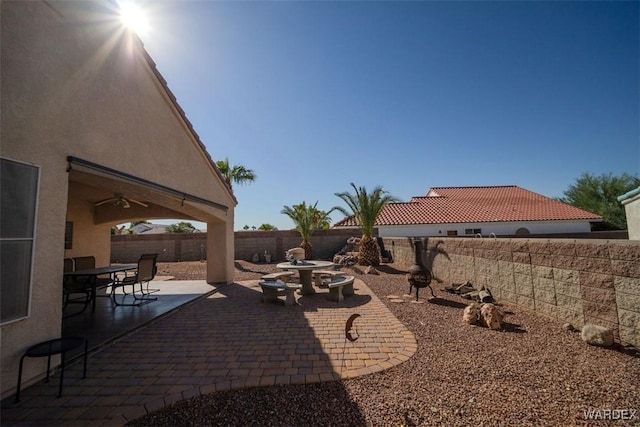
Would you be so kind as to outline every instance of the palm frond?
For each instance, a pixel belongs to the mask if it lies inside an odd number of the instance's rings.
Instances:
[[[370,194],[364,186],[357,187],[353,182],[350,186],[354,189],[354,193],[345,192],[335,193],[335,195],[344,201],[349,209],[339,206],[335,206],[332,210],[336,210],[342,213],[346,216],[353,216],[356,223],[360,229],[364,238],[368,239],[372,237],[376,221],[381,212],[388,203],[398,201],[398,199],[387,192],[380,186],[376,186]]]
[[[252,182],[256,180],[257,176],[253,170],[240,165],[235,165],[231,166],[227,157],[223,160],[217,160],[215,163],[226,183],[231,189],[233,183],[243,184],[248,182]]]

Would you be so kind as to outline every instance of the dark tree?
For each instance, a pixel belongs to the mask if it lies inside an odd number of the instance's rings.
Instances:
[[[564,192],[564,196],[560,200],[571,205],[599,215],[603,217],[602,229],[627,229],[627,224],[624,206],[617,201],[617,197],[624,194],[640,185],[640,179],[631,175],[625,173],[619,176],[614,176],[610,173],[597,176],[588,173],[584,173]]]

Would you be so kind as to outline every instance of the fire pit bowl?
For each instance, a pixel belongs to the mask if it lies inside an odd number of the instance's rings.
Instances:
[[[421,261],[422,245],[422,241],[419,239],[414,239],[415,258],[414,265],[411,266],[406,277],[409,284],[409,295],[414,287],[416,290],[416,302],[419,298],[419,289],[424,288],[428,288],[435,299],[435,295],[430,285],[432,278],[431,271],[423,265]]]

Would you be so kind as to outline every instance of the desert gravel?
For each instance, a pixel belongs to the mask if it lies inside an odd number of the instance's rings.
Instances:
[[[564,331],[561,322],[536,315],[508,305],[498,306],[505,314],[506,327],[501,332],[461,323],[462,311],[468,301],[443,290],[449,283],[435,283],[437,300],[427,302],[428,290],[422,290],[418,304],[405,297],[401,304],[389,298],[390,294],[400,296],[408,291],[403,270],[396,270],[391,264],[381,266],[379,275],[365,274],[361,267],[346,268],[364,282],[415,335],[418,345],[417,353],[406,362],[386,371],[348,380],[313,384],[264,387],[215,393],[182,401],[130,423],[134,426],[192,426],[209,425],[232,426],[408,426],[436,425],[455,426],[503,426],[640,425],[640,358],[634,349],[592,347],[581,341],[579,333]],[[160,263],[160,274],[173,276],[177,279],[201,279],[205,278],[204,263]],[[276,271],[275,266],[236,261],[236,281],[255,279],[268,272]],[[621,418],[617,420],[588,420],[585,411],[604,418]],[[619,410],[628,412],[604,412],[608,410]]]

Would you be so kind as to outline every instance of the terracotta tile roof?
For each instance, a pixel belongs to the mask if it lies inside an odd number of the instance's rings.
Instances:
[[[583,220],[602,221],[601,216],[583,210],[516,186],[489,186],[485,187],[435,187],[430,189],[426,196],[413,197],[409,202],[387,204],[375,225],[401,225],[491,222],[569,220]],[[352,226],[356,224],[352,218],[345,218],[334,226]]]

